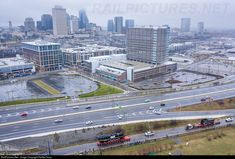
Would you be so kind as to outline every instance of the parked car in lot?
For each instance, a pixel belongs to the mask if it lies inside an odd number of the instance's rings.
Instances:
[[[22,117],[27,117],[28,115],[28,113],[24,112],[19,115]]]
[[[224,120],[227,122],[232,122],[233,120],[233,118],[231,117],[227,118]]]
[[[88,121],[87,120],[86,125],[90,125],[93,124],[93,121]]]
[[[145,136],[147,137],[154,136],[154,133],[151,131],[147,131],[149,132],[145,132]]]
[[[53,122],[58,123],[60,123],[64,121],[61,119],[57,119]]]

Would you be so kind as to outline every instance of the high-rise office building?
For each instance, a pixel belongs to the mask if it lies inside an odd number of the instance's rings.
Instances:
[[[147,63],[156,64],[161,64],[165,61],[169,51],[169,40],[170,28],[167,26],[163,26],[161,27],[155,28],[151,27],[135,28],[129,28],[127,31],[127,57],[129,60],[133,60]]]
[[[79,12],[79,28],[84,29],[90,28],[89,27],[89,20],[86,14],[86,13],[85,9],[81,9]]]
[[[26,18],[24,22],[25,31],[27,32],[34,31],[35,31],[35,23],[33,19],[34,18],[28,17],[30,18]]]
[[[12,31],[13,30],[12,23],[13,22],[9,21],[9,31]]]
[[[116,17],[114,18],[115,24],[115,32],[119,33],[120,34],[124,33],[123,32],[123,17]]]
[[[67,28],[68,32],[67,30],[68,34],[71,34],[71,18],[69,14],[67,14]]]
[[[134,28],[134,24],[135,26],[134,21],[133,19],[126,19],[125,22],[125,27],[126,29],[130,28]]]
[[[49,14],[43,14],[41,17],[42,26],[43,30],[52,30],[53,28],[52,16]]]
[[[198,33],[203,33],[204,31],[204,22],[199,22],[198,25]]]
[[[41,21],[38,21],[36,22],[37,26],[37,31],[39,31],[43,30],[42,23]]]
[[[73,33],[73,34],[78,32],[79,26],[78,27],[79,21],[79,20],[77,16],[71,16],[71,33]]]
[[[108,33],[109,32],[113,32],[114,30],[114,24],[112,19],[110,19],[109,21],[108,19],[107,28]]]
[[[182,18],[181,21],[181,32],[190,32],[191,19],[189,18]]]
[[[67,35],[68,33],[67,20],[67,16],[66,9],[65,9],[60,6],[55,6],[55,8],[52,8],[53,30],[53,34],[56,35]]]
[[[62,52],[60,49],[60,44],[56,43],[52,43],[44,41],[36,41],[32,42],[23,42],[22,45],[23,54],[25,58],[29,61],[34,63],[36,68],[36,71],[42,72],[47,71],[51,71],[61,69],[62,65]]]

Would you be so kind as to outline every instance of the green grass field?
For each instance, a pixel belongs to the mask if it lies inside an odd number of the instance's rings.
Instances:
[[[228,127],[226,128],[222,128],[214,130],[209,130],[192,134],[190,134],[178,137],[180,143],[176,143],[175,139],[165,139],[161,140],[153,141],[149,143],[133,146],[127,146],[119,148],[115,148],[102,151],[102,155],[145,155],[151,152],[155,152],[158,155],[168,155],[169,153],[174,154],[174,152],[179,151],[184,155],[235,155],[235,144],[234,140],[235,136],[235,127]],[[89,155],[97,155],[101,154],[97,151]]]
[[[116,88],[111,86],[100,83],[98,85],[98,89],[96,91],[85,94],[79,95],[80,98],[92,97],[97,96],[101,96],[105,95],[114,94],[123,93],[123,90],[119,89]]]
[[[63,97],[58,97],[54,98],[39,98],[35,99],[21,100],[12,101],[4,102],[0,102],[0,106],[10,106],[10,105],[14,106],[20,104],[25,104],[34,103],[43,102],[54,101],[58,99],[62,100],[66,98]]]
[[[227,99],[215,101],[208,103],[194,104],[196,105],[187,106],[179,108],[172,109],[171,111],[199,111],[212,110],[216,110],[231,109],[235,109],[235,98],[229,98],[231,99]]]
[[[56,95],[60,94],[60,91],[59,91],[47,84],[41,80],[33,80],[34,83],[46,91],[52,95]]]

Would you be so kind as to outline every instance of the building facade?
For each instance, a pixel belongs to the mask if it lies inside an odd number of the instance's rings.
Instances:
[[[43,30],[52,30],[53,28],[52,16],[49,14],[43,14],[41,17],[42,26]]]
[[[114,18],[115,26],[115,32],[121,34],[123,33],[123,17],[116,17]]]
[[[32,32],[30,31],[34,32],[36,27],[35,28],[35,23],[33,19],[34,18],[28,17],[30,18],[26,18],[24,22],[25,31],[28,32]]]
[[[79,20],[77,16],[71,16],[71,33],[73,34],[78,32],[79,28]]]
[[[182,18],[181,21],[181,32],[190,32],[191,19],[189,18]]]
[[[170,28],[167,26],[161,26],[163,27],[154,28],[150,27],[142,28],[129,28],[127,31],[127,59],[142,62],[154,64],[160,64],[164,62],[165,62],[169,52],[169,40]]]
[[[26,60],[27,59],[29,61],[34,63],[36,68],[36,71],[39,72],[51,71],[58,70],[62,68],[63,59],[61,50],[60,49],[60,44],[56,43],[52,43],[43,41],[35,41],[33,42],[23,42],[22,45],[23,54]]]
[[[126,19],[125,22],[125,27],[126,29],[130,28],[134,28],[135,27],[135,23],[133,19]]]
[[[109,21],[108,19],[107,27],[107,31],[110,32],[114,32],[114,24],[112,19],[110,19]]]
[[[68,33],[67,20],[67,16],[66,9],[65,9],[60,6],[55,6],[55,8],[52,8],[53,30],[53,34],[56,35],[67,35]]]
[[[204,32],[204,22],[199,22],[198,25],[198,33],[201,34]]]
[[[85,9],[81,9],[79,12],[79,28],[81,29],[85,29],[89,28],[89,20],[86,14],[86,13]]]

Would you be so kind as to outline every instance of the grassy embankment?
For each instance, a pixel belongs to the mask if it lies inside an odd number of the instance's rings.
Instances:
[[[60,94],[60,91],[57,90],[51,86],[47,84],[41,80],[33,80],[34,83],[44,90],[52,95],[56,95]]]
[[[123,90],[107,85],[100,83],[98,85],[98,89],[96,91],[85,94],[79,95],[80,98],[85,98],[89,97],[100,96],[114,94],[123,93]]]
[[[199,111],[214,110],[218,110],[231,109],[235,109],[235,98],[229,98],[231,99],[226,99],[215,101],[197,104],[191,105],[192,106],[187,106],[179,108],[180,107],[170,110],[173,111]]]

